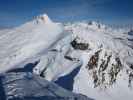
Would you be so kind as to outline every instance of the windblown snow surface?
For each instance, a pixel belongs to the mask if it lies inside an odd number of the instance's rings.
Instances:
[[[30,69],[33,74],[38,75],[42,79],[54,82],[67,90],[86,95],[87,96],[96,100],[132,100],[133,96],[133,92],[132,88],[133,82],[132,83],[133,77],[133,30],[129,29],[114,29],[102,24],[93,21],[89,22],[78,22],[62,24],[60,23],[56,23],[50,20],[47,15],[42,15],[33,20],[13,29],[0,31],[0,73],[3,74],[16,71],[15,72],[28,70],[27,65],[32,64],[29,66],[33,68]]]

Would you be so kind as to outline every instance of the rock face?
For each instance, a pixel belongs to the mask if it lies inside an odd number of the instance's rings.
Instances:
[[[89,46],[89,44],[85,43],[78,43],[75,38],[71,43],[72,47],[75,49],[83,50],[87,50]]]
[[[38,76],[31,73],[28,73],[20,72],[18,73],[9,73],[3,76],[1,80],[3,85],[4,90],[0,90],[5,92],[5,95],[0,95],[0,100],[92,100],[94,99],[90,99],[85,96],[79,94],[75,94],[66,90],[51,82],[49,82]],[[3,97],[4,96],[6,97]],[[4,98],[6,99],[3,99]]]
[[[92,57],[91,55],[90,61],[89,59],[87,66],[86,67],[91,74],[92,72],[93,83],[94,81],[94,87],[102,86],[102,84],[105,88],[109,86],[107,85],[111,85],[115,83],[117,79],[117,75],[119,74],[123,67],[121,62],[119,58],[115,58],[114,61],[115,59],[115,63],[112,63],[111,67],[110,65],[110,69],[108,66],[112,58],[111,59],[112,55],[104,55],[106,59],[103,59],[99,57],[101,51],[102,53],[102,50],[101,50],[100,50],[96,52],[95,53]],[[99,60],[101,60],[101,64],[99,66],[98,64]]]

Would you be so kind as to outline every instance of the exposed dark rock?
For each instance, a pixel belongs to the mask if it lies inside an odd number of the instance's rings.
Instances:
[[[105,71],[108,66],[108,64],[110,61],[111,55],[107,57],[107,62],[104,60],[103,60],[101,65],[100,66],[99,71]]]
[[[130,67],[133,71],[133,65],[131,63]]]
[[[45,67],[40,74],[41,77],[45,78],[45,74],[44,73],[47,69],[47,67]]]
[[[78,43],[76,39],[74,39],[71,43],[72,47],[75,49],[83,50],[87,50],[89,46],[89,44],[87,43]]]
[[[110,84],[114,84],[112,83],[116,82],[117,75],[118,75],[122,68],[122,66],[121,62],[119,58],[114,59],[116,60],[116,65],[112,64],[112,66],[109,73],[110,79]]]
[[[115,38],[113,39],[120,40],[125,40],[122,38],[117,37],[119,38]]]
[[[65,58],[72,61],[75,59],[69,56],[64,56],[64,58]]]
[[[51,49],[50,51],[55,52],[59,51],[56,49]]]
[[[88,21],[88,25],[92,25],[93,24],[91,20],[89,23]]]
[[[131,30],[128,32],[128,36],[129,35],[133,36],[133,30]]]
[[[93,70],[92,77],[93,78],[94,87],[96,87],[100,85],[100,79],[99,79],[99,74],[97,70],[94,69],[97,68],[98,65],[98,60],[99,60],[99,54],[101,51],[100,49],[99,51],[95,52],[95,54],[90,59],[86,67],[88,70]],[[104,80],[104,77],[103,77],[102,82]],[[103,75],[104,76],[104,75]]]
[[[129,81],[128,87],[132,87],[133,76],[133,72],[130,72],[129,75],[129,80],[128,83]]]
[[[99,86],[102,86],[106,88],[108,83],[110,85],[111,85],[116,82],[117,77],[119,73],[122,69],[122,64],[119,57],[116,57],[115,59],[116,63],[114,64],[112,64],[112,66],[109,71],[108,73],[107,69],[109,65],[109,63],[111,59],[112,55],[107,55],[107,53],[105,53],[104,57],[108,58],[106,60],[102,59],[100,60],[102,61],[100,66],[98,68],[98,63],[100,59],[99,57],[99,53],[102,51],[100,50],[96,52],[95,53],[90,59],[86,67],[88,70],[89,71],[91,71],[91,73],[93,80],[94,86],[95,88]],[[109,81],[105,79],[107,78],[105,77],[108,77],[109,75]]]
[[[103,84],[105,80],[105,73],[102,73],[102,77],[101,82]]]
[[[115,73],[114,71],[114,67],[113,66],[110,70],[109,74],[110,76],[110,82],[109,82],[111,86],[116,80]]]
[[[93,73],[93,77],[92,75],[93,79],[94,87],[97,87],[99,85],[99,81],[97,73],[97,71],[94,71]]]
[[[89,70],[97,67],[99,58],[99,53],[102,51],[100,50],[96,52],[95,53],[90,59],[86,67],[89,69]]]

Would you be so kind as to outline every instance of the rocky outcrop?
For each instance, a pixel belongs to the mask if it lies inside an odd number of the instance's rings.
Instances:
[[[108,86],[113,85],[116,81],[117,77],[119,73],[122,69],[122,65],[119,57],[117,57],[115,58],[115,62],[111,62],[111,59],[113,59],[111,54],[109,54],[105,53],[104,56],[105,57],[104,60],[101,56],[100,58],[100,53],[103,53],[102,49],[94,53],[95,54],[91,56],[86,67],[87,68],[89,72],[92,77],[94,85],[94,87],[102,86],[102,87],[106,88]]]
[[[75,49],[83,50],[87,50],[89,46],[89,44],[87,43],[78,43],[76,39],[74,39],[71,43],[72,47]]]

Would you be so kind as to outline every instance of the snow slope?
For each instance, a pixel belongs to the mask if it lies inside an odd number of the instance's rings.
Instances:
[[[129,36],[129,30],[121,29],[112,29],[101,24],[94,22],[90,23],[84,22],[78,22],[74,23],[71,23],[64,25],[65,31],[72,33],[72,39],[64,38],[64,40],[59,40],[64,44],[66,48],[61,51],[56,51],[57,54],[54,57],[54,61],[48,59],[48,61],[41,60],[44,63],[40,63],[35,67],[34,72],[51,81],[56,81],[57,84],[61,84],[62,81],[62,88],[71,89],[63,85],[64,81],[65,83],[67,79],[71,80],[68,77],[71,72],[73,72],[74,71],[70,70],[70,65],[73,70],[79,66],[77,64],[74,68],[72,64],[67,66],[67,70],[65,65],[63,64],[70,64],[65,61],[66,60],[66,56],[70,58],[69,60],[72,62],[75,62],[77,58],[79,62],[81,62],[80,66],[80,70],[77,74],[72,80],[74,80],[74,82],[72,82],[73,86],[73,91],[75,92],[84,94],[97,100],[116,100],[120,99],[123,100],[127,99],[128,100],[132,100],[132,96],[133,90],[132,91],[133,69],[132,67],[133,63],[133,50],[132,48],[133,42],[128,39],[129,37],[132,38],[132,36]],[[52,63],[52,65],[47,64],[49,60],[50,64]],[[63,51],[67,52],[68,53],[63,53]],[[60,55],[59,59],[58,55]],[[59,45],[58,42],[57,45]],[[63,45],[62,48],[64,47]]]
[[[48,49],[57,41],[58,41],[61,36],[63,28],[61,24],[52,22],[48,17],[47,15],[42,15],[38,17],[35,20],[28,22],[25,24],[11,30],[6,31],[2,31],[0,34],[0,50],[1,48],[0,57],[0,73],[2,73],[10,69],[10,68],[14,68],[17,66],[15,65],[19,65],[23,62],[24,63],[28,59],[32,57],[32,58],[38,55],[40,54],[38,53],[44,52]]]
[[[0,93],[0,100],[76,100],[92,100],[94,99],[90,99],[85,96],[79,94],[75,94],[64,89],[53,83],[49,82],[38,76],[31,74],[33,73],[27,73],[22,72],[18,73],[9,73],[3,76],[2,77],[2,82],[4,90],[0,90],[5,92],[4,95],[1,95]],[[5,94],[5,97],[1,97],[4,96]]]

